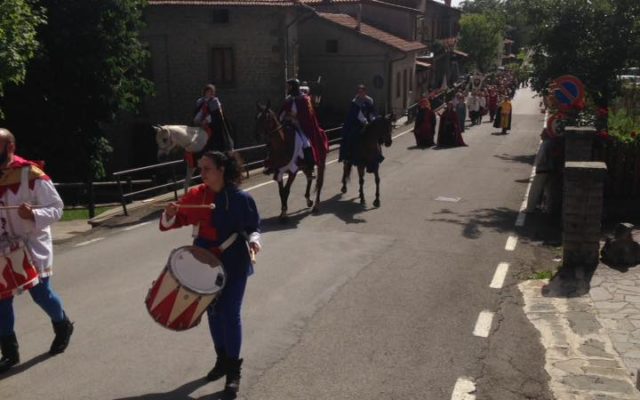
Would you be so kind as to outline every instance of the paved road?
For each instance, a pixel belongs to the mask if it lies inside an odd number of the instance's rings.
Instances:
[[[504,250],[508,235],[513,232],[538,140],[542,117],[530,90],[520,90],[515,102],[513,133],[502,137],[487,123],[465,132],[466,148],[415,150],[412,136],[400,128],[382,166],[382,206],[378,209],[358,205],[354,183],[346,195],[339,195],[339,164],[329,165],[320,215],[312,215],[304,208],[302,180],[295,187],[290,202],[291,220],[284,225],[277,222],[279,206],[275,185],[267,184],[252,190],[264,219],[264,251],[259,257],[256,273],[250,280],[244,311],[245,328],[243,397],[250,399],[449,399],[460,376],[478,382],[477,398],[496,399],[547,398],[542,350],[531,326],[525,321],[509,277],[505,290],[488,288],[497,265],[515,256]],[[156,279],[171,249],[189,242],[189,230],[159,233],[155,222],[129,230],[98,231],[91,237],[97,241],[78,247],[73,243],[57,249],[54,285],[64,298],[70,316],[76,320],[76,333],[66,354],[50,359],[43,356],[52,337],[50,324],[27,296],[16,301],[23,366],[0,381],[2,399],[218,399],[222,383],[205,384],[201,379],[214,360],[206,325],[178,334],[158,327],[147,314],[142,301],[152,280]],[[472,335],[480,311],[496,312],[488,339]],[[367,195],[371,205],[374,185],[367,176]]]

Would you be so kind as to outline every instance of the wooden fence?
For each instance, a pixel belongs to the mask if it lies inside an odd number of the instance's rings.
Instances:
[[[640,200],[640,146],[626,144],[614,141],[610,141],[604,142],[597,139],[594,145],[593,160],[606,162],[608,174],[605,184],[605,197],[617,199],[636,199]]]

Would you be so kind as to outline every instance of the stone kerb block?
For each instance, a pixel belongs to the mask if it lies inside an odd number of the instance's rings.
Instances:
[[[567,127],[564,134],[565,140],[565,161],[590,161],[592,157],[592,148],[593,142],[596,132],[593,128],[577,127]]]

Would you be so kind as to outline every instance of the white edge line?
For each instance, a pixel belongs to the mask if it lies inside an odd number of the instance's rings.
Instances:
[[[103,237],[100,237],[76,244],[74,247],[80,247],[97,242],[102,240],[106,238]]]
[[[124,228],[123,231],[130,231],[141,227],[149,224],[153,222],[154,221],[149,221],[141,223],[135,225]]]
[[[259,188],[277,182],[273,180],[269,180],[269,181],[258,184],[245,189],[243,190],[247,191],[251,191]],[[395,139],[404,135],[412,131],[412,128],[411,128],[401,132],[391,138]],[[330,165],[335,163],[339,160],[337,158],[326,163],[325,165]]]
[[[529,194],[535,174],[536,169],[534,164],[525,193],[524,199],[520,208],[517,219],[515,224],[517,227],[521,227],[525,225],[526,219],[526,214],[524,211],[526,210],[528,203],[528,198]],[[549,113],[547,110],[543,119],[543,128],[546,127],[546,123],[548,119]],[[539,141],[538,150],[540,145],[542,141]]]
[[[525,225],[526,215],[525,211],[527,207],[529,194],[532,186],[533,181],[535,177],[535,173],[536,169],[534,164],[532,169],[524,196],[524,198],[519,211],[517,219],[515,224],[517,227],[521,227]],[[541,142],[540,142],[538,146],[539,147]]]
[[[517,245],[518,241],[518,237],[513,235],[510,235],[507,240],[505,247],[505,250],[510,251],[514,251]]]
[[[474,328],[473,335],[478,337],[487,338],[489,335],[491,329],[494,313],[490,311],[485,310],[480,312],[476,324]]]
[[[470,378],[464,377],[460,377],[456,382],[451,398],[451,400],[476,400],[476,386],[474,382]]]
[[[501,262],[497,267],[490,285],[490,288],[496,289],[500,289],[503,287],[509,268],[510,264],[506,262]]]

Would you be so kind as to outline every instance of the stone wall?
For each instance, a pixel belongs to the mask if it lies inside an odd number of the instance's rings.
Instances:
[[[363,83],[368,87],[368,92],[374,100],[379,112],[395,112],[399,117],[404,110],[404,103],[410,105],[413,89],[410,85],[415,85],[415,54],[404,54],[371,38],[364,37],[356,31],[344,28],[319,18],[312,18],[299,25],[300,61],[300,75],[306,79],[313,79],[321,75],[325,86],[322,107],[327,113],[335,115],[336,121],[340,121],[345,117],[358,84]],[[327,53],[326,48],[326,40],[336,40],[338,45],[338,53]],[[398,73],[400,73],[400,85],[403,85],[403,74],[407,73],[406,101],[403,97],[406,92],[401,87],[400,96],[397,95]],[[376,87],[376,81],[382,84]]]
[[[229,19],[228,23],[214,23],[213,11],[221,8],[176,6],[156,6],[147,8],[145,15],[147,27],[142,36],[149,44],[151,53],[151,77],[156,86],[156,94],[146,101],[146,115],[149,122],[156,124],[187,124],[191,121],[195,99],[200,96],[203,85],[207,83],[215,83],[227,117],[235,129],[238,145],[253,143],[255,104],[257,100],[270,99],[275,106],[279,106],[285,95],[285,40],[294,33],[285,31],[287,15],[291,10],[273,7],[232,7],[228,9]],[[232,48],[235,82],[225,85],[212,80],[212,48]],[[296,59],[289,54],[291,60]]]
[[[591,269],[597,266],[599,258],[604,182],[607,167],[601,162],[579,161],[569,161],[565,163],[564,174],[563,221],[563,254],[564,266],[573,269]]]

